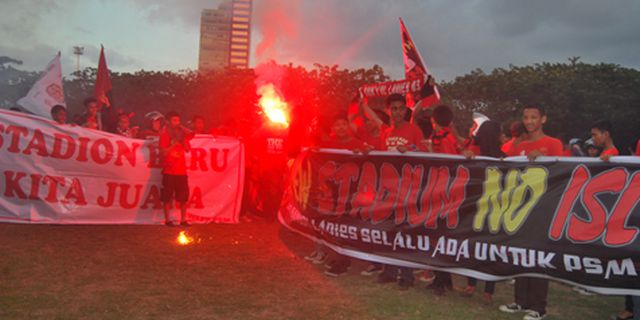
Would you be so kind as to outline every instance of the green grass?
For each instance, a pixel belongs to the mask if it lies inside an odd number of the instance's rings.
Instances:
[[[521,319],[522,315],[507,315],[497,311],[498,304],[512,301],[513,286],[503,283],[498,284],[493,306],[487,307],[482,304],[479,294],[472,298],[462,298],[452,292],[441,298],[435,296],[418,283],[414,289],[402,293],[392,285],[375,285],[374,279],[360,276],[364,263],[355,263],[349,274],[336,279],[324,277],[322,267],[311,265],[301,258],[313,248],[309,241],[287,231],[277,224],[254,222],[237,225],[214,225],[194,226],[187,231],[200,242],[184,247],[174,243],[180,229],[157,226],[48,226],[0,224],[0,319],[306,319]],[[623,298],[600,296],[586,297],[575,294],[569,287],[553,283],[549,295],[549,319],[605,319],[623,307]],[[460,277],[453,278],[461,286],[465,280]]]

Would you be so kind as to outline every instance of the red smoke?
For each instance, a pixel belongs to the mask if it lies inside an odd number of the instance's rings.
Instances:
[[[256,49],[256,57],[259,62],[268,59],[278,59],[278,51],[280,43],[283,38],[294,39],[298,33],[298,27],[296,19],[298,15],[299,0],[261,0],[256,8],[255,19],[260,28],[260,33],[262,34],[262,38]]]

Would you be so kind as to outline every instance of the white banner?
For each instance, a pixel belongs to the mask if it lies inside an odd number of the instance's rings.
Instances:
[[[58,125],[51,121],[29,115],[4,110],[0,110],[0,221],[22,223],[79,224],[158,224],[164,222],[163,206],[160,199],[161,183],[161,156],[156,141],[132,139],[108,133],[70,125]],[[192,151],[187,154],[187,162],[190,192],[188,207],[188,220],[194,223],[224,222],[237,224],[241,205],[244,176],[244,147],[237,139],[198,134],[191,142]],[[174,220],[179,220],[179,209],[173,209],[172,214]]]
[[[41,77],[35,83],[26,96],[18,100],[16,103],[26,110],[34,114],[51,119],[50,109],[55,105],[61,105],[66,106],[65,103],[62,82],[62,75],[60,59],[60,52],[49,63]]]

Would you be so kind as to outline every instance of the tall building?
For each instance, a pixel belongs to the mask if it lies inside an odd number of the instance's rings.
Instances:
[[[200,41],[199,61],[198,70],[205,71],[219,69],[227,67],[246,68],[249,66],[249,55],[250,49],[252,0],[233,0],[224,2],[216,9],[205,9],[202,11]]]

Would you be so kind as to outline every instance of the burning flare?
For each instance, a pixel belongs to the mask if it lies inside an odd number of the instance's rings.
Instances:
[[[179,235],[176,240],[178,244],[185,246],[188,245],[194,241],[194,239],[193,238],[186,235],[185,231],[181,231]]]
[[[275,87],[272,83],[268,83],[259,87],[257,92],[260,97],[259,101],[259,105],[264,113],[271,122],[284,125],[285,127],[289,127],[288,110],[288,104],[283,99],[277,91]]]

